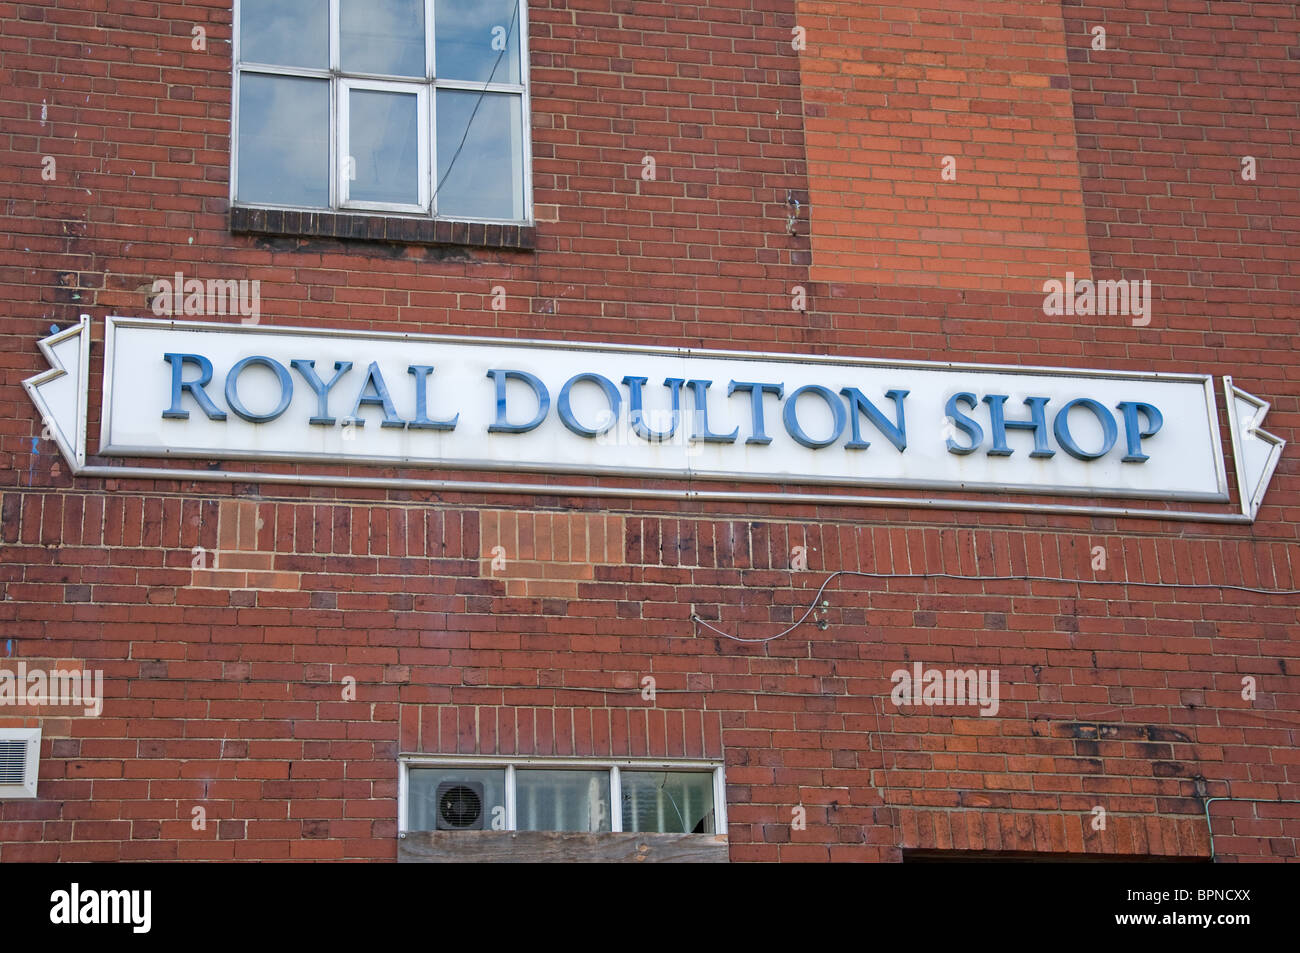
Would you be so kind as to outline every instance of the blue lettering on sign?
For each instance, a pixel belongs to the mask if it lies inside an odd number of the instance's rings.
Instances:
[[[948,452],[959,455],[966,455],[972,453],[982,444],[984,437],[984,430],[977,421],[958,410],[957,405],[960,401],[973,411],[978,404],[978,400],[973,393],[961,392],[951,396],[946,404],[945,412],[953,427],[969,437],[971,441],[966,445],[959,445],[950,435],[946,441]]]
[[[849,399],[852,438],[846,445],[846,449],[868,449],[871,443],[862,439],[860,431],[859,413],[865,413],[875,427],[901,452],[905,450],[907,445],[903,399],[908,395],[909,390],[891,389],[885,395],[895,403],[896,421],[891,423],[875,405],[856,388],[843,388],[840,393]]]
[[[1050,399],[1045,397],[1028,397],[1023,401],[1030,409],[1030,419],[1026,421],[1005,419],[1003,406],[1008,398],[1004,395],[987,395],[982,399],[989,407],[990,422],[993,441],[993,445],[987,454],[991,456],[1010,456],[1013,452],[1006,443],[1006,431],[1012,429],[1032,431],[1034,436],[1034,450],[1030,453],[1030,457],[1049,458],[1055,455],[1055,451],[1050,449],[1047,442],[1047,427],[1044,408]]]
[[[562,387],[557,403],[557,408],[564,426],[574,433],[584,437],[596,437],[612,429],[618,421],[621,402],[621,395],[616,386],[607,378],[597,373],[581,373],[570,378]],[[594,428],[587,427],[577,421],[570,404],[570,393],[573,386],[582,382],[590,382],[596,384],[603,392],[609,405],[609,412],[603,415]]]
[[[649,442],[660,442],[669,440],[676,434],[680,419],[680,393],[684,380],[677,378],[666,379],[663,384],[670,388],[671,402],[670,428],[666,431],[654,431],[647,426],[644,419],[645,414],[642,387],[648,383],[648,379],[644,377],[625,376],[621,382],[629,388],[629,423],[636,435]]]
[[[707,391],[712,385],[712,381],[700,380],[690,380],[686,385],[692,392],[694,403],[694,419],[695,423],[691,438],[693,442],[697,441],[715,443],[734,443],[739,433],[739,426],[729,434],[715,434],[709,429]]]
[[[251,423],[265,423],[275,420],[286,411],[292,399],[293,391],[293,384],[287,369],[277,361],[264,356],[250,356],[238,362],[228,374],[225,385],[225,395],[227,404],[236,415]],[[245,369],[251,366],[264,366],[273,371],[277,377],[281,391],[279,403],[272,411],[262,414],[257,414],[247,409],[240,399],[237,388],[238,378]]]
[[[309,419],[309,424],[323,426],[333,426],[337,420],[329,414],[328,403],[330,391],[353,366],[352,361],[337,361],[334,366],[335,373],[328,384],[324,383],[315,370],[315,361],[296,359],[291,362],[291,367],[298,371],[317,396],[318,402],[318,413]]]
[[[381,407],[384,413],[384,419],[381,423],[382,428],[404,429],[407,422],[398,416],[392,399],[377,362],[371,362],[367,374],[353,407],[350,417],[344,423],[360,427],[365,427],[365,419],[359,416],[359,411],[362,405]],[[374,391],[370,395],[366,391]]]
[[[1067,403],[1057,414],[1054,424],[1054,432],[1058,442],[1067,453],[1079,459],[1088,460],[1102,457],[1111,450],[1117,440],[1117,428],[1113,417],[1105,407],[1095,400],[1088,398],[1078,398]],[[1070,410],[1077,406],[1084,407],[1091,411],[1100,423],[1103,431],[1102,446],[1094,452],[1085,451],[1077,446],[1069,429],[1068,418]]]
[[[946,451],[962,457],[981,450],[989,457],[1009,457],[1026,446],[1013,447],[1008,435],[1027,431],[1033,438],[1029,458],[1050,459],[1056,454],[1051,439],[1072,458],[1088,462],[1107,456],[1118,445],[1123,427],[1124,464],[1149,461],[1143,442],[1161,433],[1165,418],[1155,405],[1140,401],[1121,401],[1112,410],[1092,397],[1079,396],[1054,409],[1048,396],[1024,396],[1025,416],[1007,419],[1008,394],[951,393],[944,405]],[[894,405],[892,418],[860,389],[848,385],[837,392],[824,384],[804,384],[786,396],[786,383],[731,379],[725,392],[732,411],[749,419],[745,445],[768,446],[775,442],[768,430],[768,408],[775,403],[790,441],[816,451],[839,444],[847,451],[866,451],[873,445],[864,435],[864,420],[900,453],[908,450],[905,405],[909,390],[895,387],[882,393]],[[608,376],[589,370],[571,376],[559,389],[556,406],[560,424],[574,435],[593,440],[617,426],[627,405],[626,425],[640,439],[652,444],[672,439],[681,428],[683,390],[692,395],[690,442],[736,444],[742,427],[719,433],[711,428],[708,398],[714,380],[667,378],[662,383],[667,392],[664,402],[647,398],[648,376],[626,375],[620,380],[628,396]],[[170,402],[161,417],[181,421],[190,419],[187,398],[211,421],[229,420],[208,391],[210,384],[235,416],[254,425],[282,418],[293,402],[294,381],[285,365],[272,358],[257,354],[239,360],[217,386],[212,361],[202,354],[163,353],[163,359],[170,367]],[[383,428],[449,432],[457,429],[460,413],[444,418],[431,417],[429,387],[436,368],[430,364],[409,365],[411,418],[403,419],[378,362],[371,362],[356,389],[350,415],[343,419],[343,425],[365,426],[362,407],[380,408]],[[535,374],[521,369],[493,368],[485,373],[493,386],[495,410],[488,434],[525,434],[542,426],[552,410],[548,386]],[[331,397],[354,368],[352,361],[335,361],[329,381],[322,378],[313,359],[299,359],[288,362],[316,399],[308,425],[330,427],[340,423],[330,410]],[[240,390],[241,376],[252,367],[271,372],[279,389],[272,406],[248,407]],[[580,420],[572,404],[573,389],[582,386],[601,395],[604,405],[595,419]],[[823,403],[829,415],[829,427],[805,428],[808,401]],[[519,406],[510,404],[510,381],[531,391],[535,410]],[[1097,422],[1085,429],[1095,436],[1080,443],[1073,428],[1089,414]],[[670,407],[650,412],[647,403]]]
[[[835,393],[822,385],[805,385],[792,393],[783,410],[783,421],[787,431],[796,442],[808,448],[815,449],[831,445],[839,439],[846,425],[846,413],[843,405]],[[814,394],[822,398],[831,411],[833,420],[832,431],[828,437],[819,440],[811,437],[802,429],[797,417],[797,404],[799,397],[805,393]]]
[[[784,394],[784,384],[741,382],[731,380],[728,387],[728,397],[737,392],[749,392],[751,399],[751,411],[752,427],[751,434],[746,440],[746,444],[765,445],[772,443],[772,438],[766,434],[765,427],[763,396],[767,394],[774,394],[779,400]]]
[[[1055,414],[1051,428],[1057,442],[1069,455],[1081,460],[1098,459],[1110,453],[1118,439],[1118,428],[1114,415],[1101,403],[1091,398],[1081,397],[1068,401]],[[1010,456],[1015,452],[1007,443],[1006,434],[1009,429],[1032,431],[1035,446],[1029,457],[1050,458],[1056,453],[1048,445],[1047,407],[1051,398],[1031,396],[1023,400],[1030,409],[1029,420],[1005,420],[1003,406],[1008,398],[1004,395],[986,395],[982,402],[988,405],[992,445],[986,452],[988,456]],[[1116,405],[1124,420],[1126,453],[1121,462],[1141,463],[1151,458],[1142,451],[1142,440],[1155,436],[1163,428],[1163,416],[1156,406],[1143,402],[1123,401]],[[985,433],[980,423],[959,409],[959,403],[973,411],[980,402],[972,392],[955,393],[948,399],[945,410],[952,427],[968,437],[969,443],[960,444],[950,435],[946,441],[948,452],[958,455],[968,455],[983,445]],[[1095,449],[1083,449],[1076,441],[1070,427],[1071,411],[1081,408],[1091,413],[1101,428],[1101,445]],[[1145,427],[1139,420],[1139,415],[1145,418]]]
[[[203,388],[212,381],[213,367],[210,360],[204,356],[191,354],[165,353],[163,359],[171,364],[172,373],[171,386],[171,403],[169,409],[162,413],[164,419],[189,419],[189,412],[181,407],[182,393],[187,390],[210,420],[225,420],[228,416],[216,407]],[[199,378],[185,382],[182,378],[183,368],[187,364],[199,367]]]
[[[527,372],[514,370],[492,369],[487,371],[487,376],[493,380],[495,385],[496,409],[495,422],[488,427],[489,433],[526,433],[538,427],[549,413],[550,403],[549,392],[539,378]],[[506,382],[510,380],[515,380],[523,383],[533,390],[539,408],[532,420],[524,424],[512,424],[508,422]]]
[[[1123,401],[1116,406],[1124,416],[1126,436],[1126,455],[1122,458],[1122,462],[1144,462],[1150,457],[1141,451],[1141,440],[1155,435],[1163,427],[1163,417],[1160,411],[1151,404],[1141,402]],[[1142,428],[1137,419],[1139,411],[1145,416],[1148,422],[1146,428]]]
[[[408,368],[408,373],[414,376],[416,384],[416,416],[407,425],[409,429],[422,430],[453,431],[459,419],[459,412],[449,420],[430,420],[427,415],[428,405],[427,386],[429,376],[434,372],[434,367],[426,365],[413,365]]]

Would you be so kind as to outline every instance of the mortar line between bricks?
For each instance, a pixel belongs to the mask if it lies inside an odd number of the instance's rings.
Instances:
[[[577,510],[556,503],[555,508],[545,507],[512,511],[528,513],[607,515],[621,518],[657,521],[682,520],[713,525],[730,521],[761,524],[769,526],[850,526],[864,528],[899,528],[898,523],[885,518],[847,517],[757,517],[751,514],[705,512],[685,514],[670,511],[646,513],[644,509],[591,507]],[[902,528],[971,534],[1004,532],[1133,539],[1170,540],[1168,528],[1157,527],[1147,530],[1100,529],[1088,527],[1037,526],[1026,523],[986,524],[959,526],[938,520],[908,519]],[[301,507],[375,507],[392,510],[427,512],[431,504],[412,501],[383,501],[344,498],[326,501],[293,497],[257,497],[258,504]],[[1240,542],[1257,548],[1273,545],[1286,546],[1288,559],[1295,539],[1253,537],[1237,539],[1208,531],[1187,535],[1188,526],[1176,537],[1176,541],[1220,544]],[[0,489],[0,494],[77,496],[84,500],[102,499],[102,493],[86,492],[71,493],[59,487],[8,487]],[[195,500],[191,495],[114,490],[114,497],[183,502]],[[510,511],[509,507],[476,505],[468,503],[437,504],[439,508],[449,511],[478,514],[486,510]],[[19,541],[0,544],[4,547],[32,546],[40,548],[57,548],[57,544],[25,543]],[[155,550],[159,547],[139,546],[106,546],[111,549]],[[233,499],[229,497],[203,497],[198,502],[219,502]],[[397,557],[389,555],[372,558],[449,558],[412,555]],[[898,502],[898,509],[908,510],[905,499]],[[1000,515],[991,511],[981,514],[986,517]],[[637,563],[647,565],[663,565],[659,563]],[[1086,518],[1088,513],[1074,514]]]

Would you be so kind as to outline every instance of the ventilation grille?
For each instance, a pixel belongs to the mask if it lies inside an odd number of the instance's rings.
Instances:
[[[25,776],[29,741],[21,740],[0,739],[0,785],[23,785]]]
[[[484,830],[484,814],[483,810],[484,790],[482,783],[467,781],[449,781],[439,784],[436,791],[437,803],[437,829],[442,830]]]
[[[35,798],[36,794],[41,733],[38,729],[0,729],[0,798]]]

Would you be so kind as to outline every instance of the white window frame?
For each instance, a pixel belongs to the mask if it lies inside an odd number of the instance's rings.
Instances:
[[[713,808],[715,834],[702,836],[727,836],[725,772],[721,761],[675,758],[670,760],[543,757],[492,757],[409,753],[399,755],[398,833],[409,833],[409,773],[412,768],[470,768],[504,770],[505,828],[501,833],[517,831],[517,802],[515,773],[517,769],[607,771],[610,776],[610,833],[623,833],[621,771],[660,771],[710,774],[712,778]]]
[[[339,189],[339,207],[349,209],[354,209],[421,213],[430,207],[430,117],[429,100],[430,86],[362,79],[340,79],[338,108],[339,148],[341,167],[338,171]],[[417,166],[417,202],[413,204],[370,201],[355,201],[350,198],[351,162],[354,158],[350,153],[350,117],[351,91],[357,90],[389,92],[416,97],[418,147]]]
[[[37,796],[41,738],[41,728],[27,728],[0,729],[0,741],[21,741],[26,743],[24,774],[24,782],[16,784],[0,784],[0,800],[11,799],[31,799]]]
[[[360,72],[343,73],[340,66],[340,0],[329,0],[329,69],[241,62],[240,39],[241,7],[244,0],[234,0],[232,27],[232,96],[229,199],[231,206],[323,213],[368,212],[396,214],[446,221],[530,226],[534,224],[527,0],[518,0],[518,16],[515,26],[520,82],[474,82],[440,79],[436,74],[434,0],[424,0],[426,75],[422,78]],[[238,179],[240,79],[243,72],[329,80],[330,126],[328,138],[329,206],[297,206],[286,203],[238,201]],[[439,89],[518,95],[521,113],[520,128],[511,130],[511,139],[519,138],[523,218],[496,218],[438,215],[436,190],[438,175],[436,104]],[[342,126],[347,106],[344,88],[347,84],[409,92],[422,89],[421,127],[420,206],[353,202],[347,199],[346,143],[348,130]]]

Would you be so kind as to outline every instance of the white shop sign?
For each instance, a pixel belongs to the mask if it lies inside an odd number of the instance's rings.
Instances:
[[[1230,499],[1212,378],[1207,376],[949,364],[512,340],[352,332],[109,317],[106,324],[100,456],[283,461],[721,481],[1219,502]],[[1283,445],[1256,427],[1267,405],[1241,394],[1241,420],[1232,420],[1235,439],[1256,442],[1238,457],[1255,507]],[[56,370],[27,383],[44,415],[67,421],[76,444],[78,387]],[[53,362],[76,363],[90,327],[84,324],[43,341]]]

